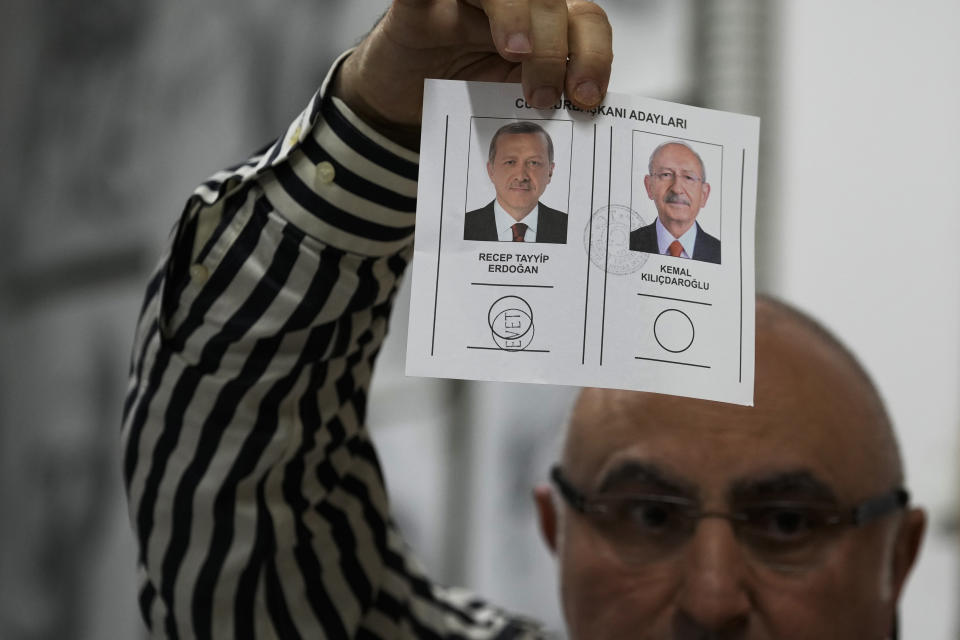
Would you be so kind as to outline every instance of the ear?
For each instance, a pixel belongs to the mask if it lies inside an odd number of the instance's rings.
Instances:
[[[488,161],[486,164],[489,180],[493,181],[493,166],[492,162]]]
[[[710,184],[705,182],[702,186],[703,192],[703,196],[701,204],[701,209],[706,206],[710,193]]]
[[[548,184],[552,177],[554,171],[555,163],[551,162],[550,165],[548,176]]]
[[[653,200],[654,196],[652,190],[652,179],[653,179],[651,175],[644,175],[644,185],[649,199]]]
[[[533,497],[537,507],[539,524],[542,535],[551,552],[556,553],[557,535],[557,515],[552,492],[549,486],[545,485],[539,485],[533,489]]]
[[[923,510],[914,508],[908,511],[904,516],[901,522],[894,545],[892,575],[893,601],[895,602],[899,599],[907,577],[917,558],[926,526],[926,515]]]

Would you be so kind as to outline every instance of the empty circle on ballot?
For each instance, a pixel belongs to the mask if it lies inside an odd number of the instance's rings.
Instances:
[[[677,309],[667,309],[659,314],[655,320],[653,329],[655,338],[662,348],[672,353],[680,353],[689,349],[694,340],[695,332],[693,322],[687,314]]]

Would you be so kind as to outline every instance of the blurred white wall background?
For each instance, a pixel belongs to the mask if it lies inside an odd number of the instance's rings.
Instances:
[[[268,141],[305,105],[333,57],[366,31],[387,4],[384,0],[209,1],[201,4],[7,0],[0,9],[0,148],[4,150],[0,184],[0,514],[0,637],[5,640],[141,638],[134,596],[133,546],[122,498],[117,439],[128,349],[143,284],[188,191],[206,175]],[[960,259],[951,244],[960,234],[960,202],[951,189],[960,171],[960,80],[958,76],[960,5],[953,0],[890,1],[604,0],[617,29],[614,89],[758,114],[764,118],[757,272],[761,287],[817,315],[860,355],[887,399],[906,454],[910,488],[932,514],[932,525],[904,606],[904,638],[957,639],[960,595],[960,542],[947,531],[960,499]],[[401,297],[371,397],[370,421],[378,440],[398,519],[429,569],[444,581],[467,584],[501,603],[560,625],[552,563],[535,530],[529,487],[545,478],[573,392],[569,388],[408,379],[401,374],[408,301]]]
[[[909,3],[861,0],[852,3],[800,2],[784,4],[781,58],[779,155],[781,162],[775,200],[778,215],[770,288],[821,318],[860,355],[886,398],[906,456],[908,482],[918,501],[929,508],[933,519],[916,574],[907,588],[904,615],[905,638],[956,638],[960,605],[960,542],[946,535],[950,513],[956,523],[960,470],[960,255],[953,240],[960,237],[960,203],[951,192],[960,174],[960,38],[960,4],[953,0],[927,0]]]

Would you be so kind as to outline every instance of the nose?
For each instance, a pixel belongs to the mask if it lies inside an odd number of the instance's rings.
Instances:
[[[751,601],[747,586],[748,571],[742,549],[736,539],[730,522],[722,518],[708,518],[700,521],[685,551],[683,573],[675,630],[677,638],[738,638],[745,635],[749,624]]]

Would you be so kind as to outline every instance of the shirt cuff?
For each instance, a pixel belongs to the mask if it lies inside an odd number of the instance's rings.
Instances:
[[[349,51],[337,60],[320,89],[300,116],[291,124],[276,150],[276,157],[264,160],[270,169],[260,173],[258,179],[273,207],[298,228],[326,244],[351,252],[374,256],[390,255],[410,244],[414,230],[419,155],[392,142],[369,127],[340,100],[330,95],[334,77]]]
[[[241,184],[256,179],[275,210],[298,228],[327,245],[363,255],[382,256],[396,253],[411,243],[414,230],[419,155],[393,142],[362,121],[343,101],[331,95],[333,83],[340,66],[351,51],[347,51],[337,59],[320,88],[303,111],[291,123],[283,136],[244,164],[219,173],[199,187],[195,195],[208,204],[212,204]]]

